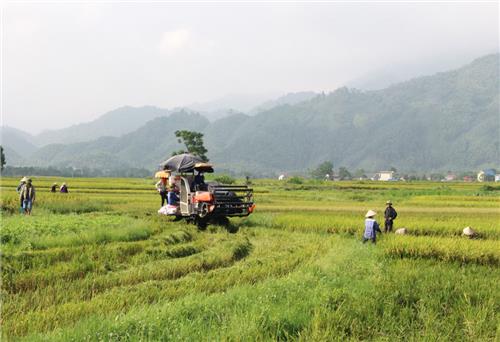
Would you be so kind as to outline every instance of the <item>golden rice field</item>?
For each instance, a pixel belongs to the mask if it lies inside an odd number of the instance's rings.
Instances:
[[[246,341],[289,340],[306,341],[359,340],[496,341],[500,340],[500,186],[492,184],[411,182],[407,183],[305,181],[301,184],[264,180],[254,180],[256,212],[246,219],[232,219],[229,227],[213,225],[201,232],[195,226],[156,215],[161,200],[154,190],[154,179],[68,179],[70,194],[52,194],[48,190],[55,178],[34,178],[37,195],[32,217],[19,215],[16,188],[18,179],[3,178],[1,185],[2,300],[1,315],[2,341],[179,341],[217,340]],[[406,227],[410,235],[381,234],[376,245],[361,243],[365,212],[371,208],[382,214],[386,199],[391,199],[399,214],[394,228]],[[461,230],[470,225],[480,234],[474,239],[462,238]]]

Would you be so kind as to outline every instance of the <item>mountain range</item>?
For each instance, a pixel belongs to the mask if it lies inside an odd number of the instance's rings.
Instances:
[[[327,94],[308,92],[290,94],[272,101],[268,101],[245,113],[228,110],[221,118],[210,121],[207,117],[191,109],[162,109],[154,107],[122,107],[106,114],[94,121],[34,136],[12,128],[2,127],[2,143],[5,148],[8,165],[53,166],[67,166],[111,169],[115,168],[142,167],[153,169],[163,160],[180,147],[174,135],[175,130],[184,129],[204,132],[209,157],[219,169],[258,175],[268,175],[280,172],[304,172],[327,160],[332,161],[336,167],[361,168],[372,171],[394,167],[400,170],[421,171],[473,170],[486,167],[498,167],[500,159],[499,72],[499,54],[483,56],[458,69],[412,79],[380,90],[364,91],[344,87]]]

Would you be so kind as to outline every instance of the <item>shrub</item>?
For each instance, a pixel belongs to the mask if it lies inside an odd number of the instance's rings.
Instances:
[[[230,185],[235,183],[235,179],[232,177],[228,175],[221,175],[213,179],[219,183],[226,184]]]
[[[500,186],[484,185],[483,187],[482,185],[482,190],[485,191],[500,191]]]
[[[294,176],[287,180],[287,183],[292,184],[297,184],[299,185],[304,183],[304,181],[301,177],[295,176]]]

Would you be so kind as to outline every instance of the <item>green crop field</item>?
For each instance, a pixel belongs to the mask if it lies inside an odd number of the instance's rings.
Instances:
[[[174,340],[300,340],[305,341],[354,340],[498,341],[500,337],[500,187],[494,184],[410,182],[406,183],[305,181],[301,184],[264,180],[254,180],[256,212],[248,218],[231,220],[229,227],[212,225],[205,231],[157,214],[160,201],[151,179],[68,179],[70,194],[49,193],[49,185],[62,179],[34,178],[37,195],[32,217],[20,215],[16,190],[18,179],[3,178],[1,182],[2,241],[2,340],[82,341]],[[386,199],[391,199],[399,214],[394,228],[407,227],[409,235],[382,234],[376,245],[360,243],[367,209],[377,210],[379,223]],[[461,237],[461,231],[470,225],[479,233],[476,239]]]

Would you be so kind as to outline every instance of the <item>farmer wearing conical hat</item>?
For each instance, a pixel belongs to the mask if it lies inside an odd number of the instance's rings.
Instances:
[[[20,182],[16,189],[17,193],[20,194],[27,181],[28,178],[27,177],[23,177],[20,181]],[[24,212],[23,205],[23,201],[24,200],[20,199],[20,212]]]
[[[22,207],[24,211],[24,214],[28,215],[32,215],[31,214],[33,202],[35,201],[35,190],[32,184],[32,181],[29,177],[26,181],[26,183],[22,188],[20,192],[20,200],[23,202]]]
[[[27,179],[27,177],[23,177],[20,181],[20,182],[16,189],[16,190],[19,194],[22,188],[26,183]]]
[[[157,190],[161,197],[161,206],[163,207],[167,199],[167,177],[161,177],[159,181],[155,184]]]
[[[390,232],[392,231],[393,227],[393,221],[397,218],[397,214],[396,210],[392,207],[392,203],[389,199],[386,203],[386,208],[384,213],[385,223],[385,233]]]
[[[53,183],[53,185],[51,187],[51,192],[54,193],[57,191],[57,183]]]
[[[60,193],[66,193],[70,192],[68,190],[67,184],[64,182],[63,182],[60,188]]]
[[[380,229],[379,225],[375,220],[374,218],[376,214],[376,212],[372,210],[370,210],[366,213],[365,218],[365,231],[364,233],[362,242],[364,243],[369,240],[373,241],[372,242],[372,243],[376,243],[376,233],[378,232],[382,233]]]

